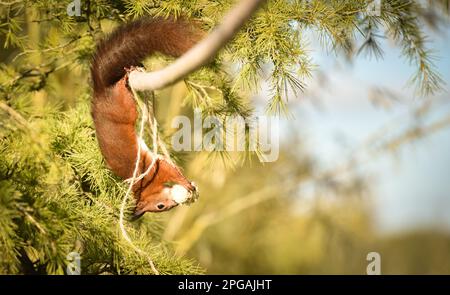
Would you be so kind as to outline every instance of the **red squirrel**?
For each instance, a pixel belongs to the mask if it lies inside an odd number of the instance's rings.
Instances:
[[[177,57],[189,50],[203,35],[201,31],[194,26],[192,22],[182,19],[145,18],[121,26],[105,39],[98,44],[91,66],[91,72],[93,84],[92,114],[97,138],[101,152],[108,166],[114,174],[123,179],[131,178],[136,164],[138,145],[142,146],[137,176],[146,171],[155,155],[138,139],[135,128],[138,113],[133,95],[128,86],[127,73],[128,69],[139,66],[144,58],[155,52],[159,52],[168,56]],[[170,163],[162,157],[158,157],[151,171],[141,180],[133,185],[132,189],[136,200],[135,216],[139,217],[146,212],[160,212],[168,210],[178,205],[177,199],[184,199],[189,195],[198,193],[194,183],[187,180],[178,167]]]

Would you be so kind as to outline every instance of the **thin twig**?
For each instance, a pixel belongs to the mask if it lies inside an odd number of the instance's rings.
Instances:
[[[39,223],[32,215],[28,213],[26,209],[21,205],[20,204],[16,204],[16,207],[29,219],[31,223],[35,225],[42,234],[46,235],[47,233],[47,232]]]
[[[81,35],[76,37],[76,38],[70,40],[63,44],[53,47],[51,47],[43,49],[32,49],[26,50],[18,54],[14,57],[12,61],[14,62],[15,60],[21,56],[32,53],[41,53],[59,50],[60,49],[62,49],[79,40],[83,38],[89,34],[85,33]]]
[[[9,2],[0,1],[1,6],[2,5],[8,6],[13,5],[19,3],[24,2],[23,0],[18,0]]]
[[[9,106],[5,103],[0,101],[0,109],[7,113],[10,116],[21,125],[26,128],[30,127],[29,126],[29,125],[26,119],[25,119],[15,110]]]

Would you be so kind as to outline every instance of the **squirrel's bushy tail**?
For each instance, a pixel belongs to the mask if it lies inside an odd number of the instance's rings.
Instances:
[[[140,20],[134,21],[120,27],[105,39],[98,44],[91,66],[91,73],[93,82],[94,92],[99,94],[109,87],[113,85],[123,77],[126,73],[125,69],[135,66],[139,66],[143,59],[155,52],[159,52],[166,55],[177,57],[181,55],[194,45],[201,38],[201,31],[195,27],[192,23],[182,19],[145,18]]]

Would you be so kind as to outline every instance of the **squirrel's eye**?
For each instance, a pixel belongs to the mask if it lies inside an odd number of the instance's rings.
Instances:
[[[169,187],[170,188],[177,184],[176,182],[170,181],[169,182],[165,182],[162,184],[166,187]]]

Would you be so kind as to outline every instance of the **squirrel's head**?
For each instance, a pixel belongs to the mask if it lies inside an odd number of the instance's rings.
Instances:
[[[134,186],[134,193],[137,200],[137,203],[134,214],[136,218],[141,216],[146,212],[161,212],[169,210],[178,205],[187,202],[185,201],[195,200],[198,196],[198,190],[194,182],[188,181],[181,172],[179,168],[162,157],[158,157],[154,164],[154,168],[140,181]]]

